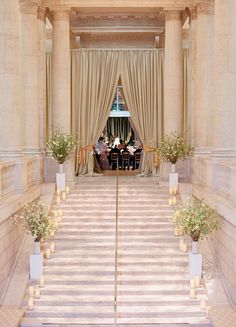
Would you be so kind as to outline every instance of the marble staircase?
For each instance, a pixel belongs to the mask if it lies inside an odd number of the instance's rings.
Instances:
[[[200,309],[200,298],[206,297],[204,288],[197,289],[197,298],[190,300],[189,293],[188,258],[187,254],[178,251],[178,238],[174,236],[174,229],[169,220],[174,211],[168,204],[168,194],[166,186],[159,186],[155,178],[119,177],[118,182],[118,205],[116,210],[116,177],[98,177],[96,178],[79,178],[77,187],[62,205],[64,213],[60,229],[55,238],[56,252],[46,263],[44,270],[46,285],[41,291],[41,299],[35,299],[35,308],[31,311],[27,311],[21,323],[21,327],[50,327],[95,326],[118,327],[191,326],[210,326],[205,312]],[[26,306],[28,294],[22,306]]]

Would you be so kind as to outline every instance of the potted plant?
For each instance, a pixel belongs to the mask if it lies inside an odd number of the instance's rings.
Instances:
[[[23,205],[21,209],[19,214],[14,215],[12,218],[13,223],[18,226],[24,229],[29,233],[30,233],[34,241],[34,254],[40,254],[40,240],[48,237],[50,233],[54,230],[54,225],[49,214],[49,210],[47,206],[43,204],[40,200],[28,204]]]
[[[75,137],[69,134],[65,133],[59,128],[55,128],[51,130],[46,146],[50,156],[55,160],[56,160],[59,166],[59,173],[56,174],[56,179],[57,189],[64,190],[65,190],[65,177],[63,165],[66,160],[71,153],[75,149],[76,145]]]
[[[32,203],[23,205],[21,209],[19,214],[14,215],[12,218],[13,223],[18,226],[24,229],[29,233],[30,233],[34,241],[34,254],[30,256],[30,278],[33,280],[39,280],[42,275],[43,271],[43,258],[41,253],[40,255],[40,240],[43,238],[47,238],[51,231],[54,231],[54,224],[51,220],[48,207],[39,201],[37,201]]]
[[[190,155],[192,150],[191,146],[187,144],[183,137],[182,137],[176,132],[172,132],[172,133],[168,135],[164,135],[164,136],[160,144],[160,157],[163,162],[167,162],[171,164],[171,172],[174,173],[176,172],[175,163],[180,159],[184,159]]]
[[[221,220],[215,210],[206,205],[206,204],[202,199],[201,201],[197,200],[191,199],[180,207],[175,213],[173,218],[173,222],[174,222],[177,228],[181,229],[184,235],[190,236],[193,242],[192,253],[198,253],[198,243],[199,239],[203,239],[205,237],[209,234],[220,229],[221,225]]]

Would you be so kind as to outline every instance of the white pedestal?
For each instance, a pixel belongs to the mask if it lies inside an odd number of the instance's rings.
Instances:
[[[57,189],[60,189],[61,191],[65,191],[66,185],[65,177],[65,173],[57,173],[56,176],[56,181]]]
[[[169,173],[169,188],[178,187],[178,173]]]
[[[195,278],[193,277],[201,276],[202,272],[202,256],[201,254],[197,254],[189,253],[189,264],[190,278]]]
[[[35,255],[30,255],[30,279],[33,280],[39,280],[43,273],[43,258],[42,254],[33,254]]]

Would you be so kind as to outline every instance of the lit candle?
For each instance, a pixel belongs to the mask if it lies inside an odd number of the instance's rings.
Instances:
[[[58,216],[61,217],[62,217],[63,214],[62,209],[59,209],[58,212]]]
[[[57,196],[56,200],[56,204],[59,205],[60,205],[60,196]]]
[[[54,231],[51,231],[50,233],[50,237],[54,237],[55,234]]]
[[[62,192],[62,200],[66,200],[66,192]]]
[[[181,239],[180,238],[179,245],[179,250],[182,251],[183,251],[183,247],[184,241]]]
[[[42,277],[41,275],[40,280],[39,286],[42,288],[45,286],[45,281],[43,275]]]
[[[183,235],[183,232],[181,228],[179,228],[178,231],[178,235],[181,236]]]
[[[201,306],[201,310],[205,310],[206,308],[206,302],[207,301],[203,300],[201,302],[200,308]]]
[[[46,254],[45,252],[46,259],[50,259],[51,255],[51,253],[50,249],[46,249]]]
[[[40,298],[40,290],[41,289],[37,288],[35,290],[35,298]]]
[[[173,189],[173,194],[176,195],[178,191],[178,189],[179,188],[175,187]]]
[[[175,205],[177,204],[177,198],[175,197],[173,197],[172,201],[174,206]]]
[[[169,200],[169,205],[172,205],[173,203],[171,197]]]
[[[57,217],[59,216],[59,212],[60,208],[59,210],[55,210],[54,212],[54,216]]]
[[[33,298],[29,298],[28,301],[28,308],[29,310],[33,310],[34,303]]]
[[[33,286],[29,286],[29,294],[31,297],[34,296],[34,287]]]
[[[55,243],[53,242],[51,242],[50,246],[50,250],[53,254],[55,251]]]
[[[190,289],[190,298],[193,299],[196,297],[196,293],[194,288],[192,289]]]
[[[70,191],[70,189],[68,185],[66,188],[66,194],[68,195]]]
[[[175,234],[175,236],[179,236],[179,229],[177,228],[175,228],[174,236]]]
[[[57,195],[60,196],[61,192],[61,190],[59,189],[57,189]]]
[[[183,243],[182,250],[183,252],[187,252],[187,244],[185,243]]]
[[[193,289],[195,288],[195,281],[196,280],[192,279],[190,281],[190,288]]]
[[[196,287],[200,287],[200,278],[201,277],[197,276],[195,278],[195,285]]]
[[[173,188],[170,188],[169,190],[169,194],[172,195],[173,195]]]

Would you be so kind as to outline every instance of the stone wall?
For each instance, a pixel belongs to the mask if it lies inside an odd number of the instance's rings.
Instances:
[[[228,294],[234,303],[236,304],[236,232],[236,167],[233,161],[218,158],[195,156],[191,161],[191,178],[193,193],[193,195],[200,199],[204,199],[210,206],[216,209],[219,214],[223,217],[223,224],[222,229],[211,237],[212,245],[217,263],[222,275],[223,281],[226,287]]]

